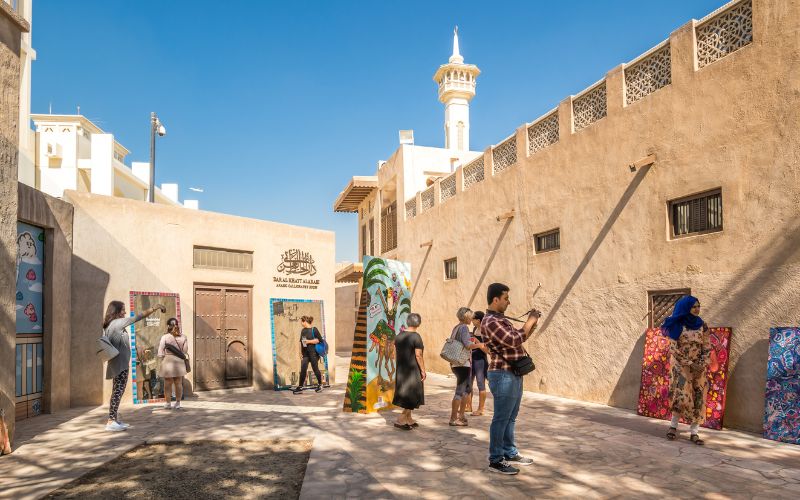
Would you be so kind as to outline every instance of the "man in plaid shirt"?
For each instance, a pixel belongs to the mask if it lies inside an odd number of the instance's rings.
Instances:
[[[490,362],[487,377],[494,401],[494,412],[490,430],[489,457],[489,471],[510,475],[517,474],[520,470],[511,465],[531,465],[534,461],[520,455],[515,444],[515,423],[522,397],[522,377],[515,375],[509,362],[519,360],[527,354],[522,344],[532,335],[541,313],[532,309],[522,329],[516,329],[504,314],[510,303],[509,296],[509,287],[501,283],[494,283],[488,286],[487,295],[488,308],[480,327],[486,344],[490,352]]]

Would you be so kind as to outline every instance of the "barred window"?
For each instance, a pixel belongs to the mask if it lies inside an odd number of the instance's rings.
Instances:
[[[719,231],[723,230],[723,215],[721,190],[717,190],[670,202],[670,212],[672,231],[672,236],[677,237],[694,234],[700,234]]]
[[[457,279],[457,258],[451,258],[453,259],[448,259],[444,261],[444,267],[445,279],[450,280]]]
[[[364,223],[361,227],[361,253],[362,257],[366,255],[367,255],[367,227]]]
[[[682,297],[686,295],[691,295],[691,289],[678,289],[680,290],[657,291],[648,291],[648,305],[649,327],[652,328],[661,326],[666,318],[671,315],[676,302]]]
[[[232,271],[252,272],[253,268],[253,252],[221,249],[208,247],[194,247],[193,252],[193,267],[200,269],[216,269]]]
[[[375,256],[375,229],[374,218],[369,219],[369,256]]]
[[[534,236],[536,253],[551,251],[560,249],[560,229],[556,229],[547,232],[538,234]]]

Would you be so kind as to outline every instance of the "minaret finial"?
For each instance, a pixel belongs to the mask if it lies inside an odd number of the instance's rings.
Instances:
[[[458,26],[455,26],[454,31],[453,49],[453,53],[449,59],[449,62],[454,63],[463,63],[463,58],[460,54],[459,48],[458,33]]]

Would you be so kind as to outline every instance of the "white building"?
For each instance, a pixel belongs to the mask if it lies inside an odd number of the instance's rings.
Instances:
[[[52,196],[62,198],[65,190],[70,190],[147,201],[149,185],[149,162],[133,162],[129,168],[124,162],[129,151],[114,139],[113,134],[105,132],[82,115],[66,115],[32,114],[31,118],[35,125],[34,170],[32,177],[29,172],[23,177],[20,173],[20,180]],[[178,184],[162,184],[155,192],[155,202],[180,206]],[[185,200],[183,204],[186,208],[198,209],[197,200]],[[29,182],[33,176],[33,183]]]

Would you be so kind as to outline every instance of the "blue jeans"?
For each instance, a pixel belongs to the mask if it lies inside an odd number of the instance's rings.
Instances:
[[[515,445],[515,423],[522,397],[522,378],[504,370],[490,370],[487,375],[490,390],[493,396],[494,404],[494,412],[490,427],[489,456],[490,463],[500,462],[506,457],[513,457],[517,455],[518,451]]]

